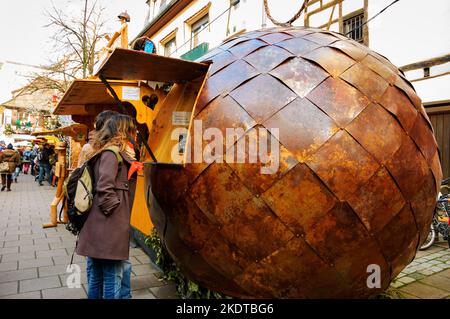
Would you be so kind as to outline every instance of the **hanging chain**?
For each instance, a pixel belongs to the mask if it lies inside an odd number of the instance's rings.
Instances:
[[[276,20],[271,16],[268,4],[268,0],[264,0],[264,5],[266,13],[269,19],[270,19],[273,24],[286,27],[287,26],[291,26],[292,23],[299,18],[304,9],[307,7],[309,0],[304,0],[303,4],[297,13],[290,19],[287,22],[283,23]]]

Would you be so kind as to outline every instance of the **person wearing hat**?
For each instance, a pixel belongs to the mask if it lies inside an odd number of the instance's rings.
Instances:
[[[112,52],[113,46],[113,45],[120,35],[121,40],[121,44],[120,47],[123,48],[127,49],[128,47],[128,27],[127,23],[130,22],[130,17],[126,10],[125,12],[119,13],[118,18],[119,18],[121,23],[121,27],[120,30],[115,32],[112,36],[112,37],[107,36],[108,42],[107,46],[102,50],[106,50],[108,52]]]
[[[0,170],[2,186],[1,191],[8,190],[6,191],[11,191],[12,178],[12,174],[15,170],[16,166],[19,165],[20,159],[19,153],[13,149],[13,145],[10,143],[5,150],[0,152],[0,166],[1,172]]]

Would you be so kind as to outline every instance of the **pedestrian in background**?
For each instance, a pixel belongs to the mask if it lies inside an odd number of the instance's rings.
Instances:
[[[22,158],[23,168],[23,173],[27,175],[30,167],[31,161],[32,160],[31,157],[32,154],[31,149],[30,147],[26,147],[25,152],[24,150]]]
[[[43,148],[38,155],[39,169],[39,176],[38,181],[40,186],[43,186],[42,182],[44,179],[44,174],[47,178],[49,185],[52,185],[51,167],[50,162],[50,158],[54,153],[54,151],[48,143],[45,143]]]
[[[36,161],[39,150],[39,145],[35,144],[31,152],[31,159],[30,157],[31,162],[30,163],[31,175],[35,176],[36,174],[36,170],[35,165],[36,167]]]
[[[1,191],[8,190],[6,191],[11,191],[12,177],[13,172],[14,172],[16,167],[19,163],[20,159],[19,157],[19,153],[13,149],[13,144],[8,144],[7,148],[0,152],[0,164],[1,172],[0,170],[2,186]]]
[[[22,153],[21,149],[19,149],[15,151],[18,152],[19,156],[19,161],[16,165],[14,172],[12,176],[12,178],[16,184],[18,181],[17,179],[21,171],[22,167]]]

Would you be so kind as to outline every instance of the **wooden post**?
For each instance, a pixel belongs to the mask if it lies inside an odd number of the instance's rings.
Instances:
[[[63,184],[65,179],[66,173],[66,147],[67,149],[66,143],[62,142],[56,143],[55,151],[57,152],[58,160],[56,164],[55,174],[58,178],[58,182],[56,190],[55,196],[50,206],[50,222],[43,224],[43,228],[56,227],[58,223],[57,216],[57,208],[59,204],[63,198]],[[63,220],[59,223],[67,223],[68,218],[66,209],[64,212]]]
[[[369,46],[369,31],[368,24],[365,24],[362,31],[363,31],[363,35],[364,45]],[[364,0],[364,16],[363,23],[366,23],[368,19],[368,0]]]

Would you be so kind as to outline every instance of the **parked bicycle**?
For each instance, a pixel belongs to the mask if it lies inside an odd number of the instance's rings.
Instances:
[[[449,248],[450,246],[450,228],[449,224],[450,208],[450,200],[449,193],[444,190],[448,188],[449,179],[443,181],[443,185],[440,190],[446,192],[445,196],[442,191],[439,194],[434,212],[429,234],[428,234],[427,238],[423,244],[419,249],[424,250],[432,246],[434,242],[438,240],[440,234],[442,235],[443,239],[448,241]]]

